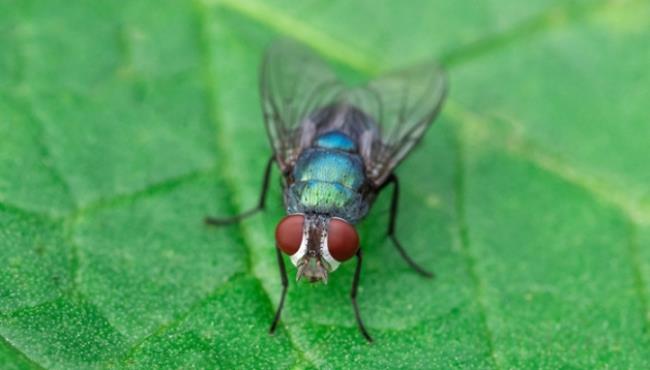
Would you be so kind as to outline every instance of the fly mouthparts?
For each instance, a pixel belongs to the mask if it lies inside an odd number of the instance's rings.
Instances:
[[[304,276],[304,272],[307,265],[306,261],[304,261],[299,264],[296,276],[296,282],[300,281],[303,276]]]
[[[311,283],[321,281],[325,284],[329,283],[328,282],[328,271],[318,259],[314,262],[311,258],[300,262],[298,266],[296,277],[296,281],[300,281],[304,277],[308,278]]]
[[[327,270],[323,269],[323,273],[321,275],[321,281],[325,284],[329,283],[328,282],[328,274]]]

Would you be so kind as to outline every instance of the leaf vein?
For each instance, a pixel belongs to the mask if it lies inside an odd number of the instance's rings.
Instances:
[[[525,136],[523,125],[512,120],[508,120],[509,132],[507,137],[490,137],[490,142],[502,143],[503,148],[512,154],[527,160],[548,172],[584,190],[590,194],[597,200],[603,203],[609,204],[620,210],[628,220],[638,225],[650,225],[650,209],[641,201],[629,195],[626,191],[622,191],[616,186],[599,177],[562,160],[543,149],[535,142]],[[489,127],[490,121],[465,108],[457,102],[451,99],[447,101],[445,113],[464,126],[465,131],[485,132],[487,136],[494,135],[488,130],[481,130],[480,127]]]
[[[39,117],[37,112],[32,113],[33,109],[30,104],[29,114],[33,121],[36,122],[39,130],[38,141],[40,145],[47,164],[46,166],[49,170],[54,179],[62,185],[65,196],[71,201],[74,207],[78,204],[74,193],[70,184],[56,165],[56,162],[52,156],[52,151],[46,137],[46,129],[42,119]]]
[[[638,297],[641,307],[644,326],[644,332],[646,340],[650,340],[650,309],[648,304],[646,288],[647,283],[644,279],[640,262],[641,259],[639,249],[637,225],[630,224],[630,236],[627,245],[630,264],[632,265],[635,292]]]
[[[203,176],[206,176],[216,171],[216,166],[209,166],[209,167],[198,169],[151,184],[148,186],[134,191],[110,196],[93,202],[72,212],[67,218],[74,223],[76,223],[86,216],[103,209],[130,202],[143,198],[173,190],[182,185],[195,180]]]
[[[624,220],[630,223],[631,237],[627,244],[627,252],[629,256],[630,268],[633,276],[635,293],[643,311],[643,320],[645,327],[646,336],[650,335],[650,312],[645,289],[647,283],[644,279],[641,266],[636,233],[638,227],[650,224],[650,212],[635,200],[608,183],[580,170],[541,150],[535,142],[527,138],[522,134],[523,128],[518,127],[518,123],[509,120],[510,132],[506,138],[490,137],[487,141],[494,142],[506,141],[502,146],[509,153],[525,160],[552,176],[556,177],[582,190],[596,202],[608,205],[617,211]],[[477,131],[472,129],[480,126],[487,127],[489,122],[478,115],[464,108],[456,102],[450,101],[448,105],[447,113],[463,126],[458,131],[466,132]],[[490,130],[481,130],[487,132],[488,136],[492,134]]]
[[[57,220],[52,215],[45,212],[36,211],[24,208],[20,206],[15,205],[5,201],[1,201],[0,204],[0,210],[21,215],[26,217],[37,218],[43,218],[51,220]]]
[[[149,334],[136,341],[126,353],[119,361],[123,365],[129,362],[146,343],[152,339],[158,337],[171,330],[177,327],[190,317],[195,312],[206,306],[225,289],[235,280],[245,275],[241,272],[237,272],[228,277],[225,281],[218,285],[209,293],[204,297],[196,300],[188,309],[171,320],[160,325]]]
[[[465,63],[490,52],[506,47],[522,40],[526,40],[549,31],[553,29],[571,24],[584,18],[611,5],[611,1],[606,0],[582,4],[578,4],[564,3],[560,5],[553,6],[529,18],[522,21],[505,31],[496,33],[476,41],[451,50],[442,55],[441,60],[444,65],[451,67]]]
[[[335,38],[281,12],[258,1],[222,0],[216,2],[213,0],[203,0],[208,6],[214,3],[230,9],[254,21],[267,26],[281,33],[289,36],[299,41],[312,46],[324,54],[341,61],[357,69],[370,72],[374,72],[378,70],[378,66],[376,62],[379,58],[374,57],[368,52],[355,47],[350,47],[335,39]]]
[[[489,323],[487,305],[485,301],[485,284],[481,278],[476,263],[476,256],[472,253],[469,236],[469,229],[467,223],[465,211],[465,192],[466,188],[465,181],[465,158],[463,137],[457,132],[455,139],[456,149],[456,162],[455,166],[456,170],[454,182],[455,196],[455,205],[457,228],[459,242],[465,262],[467,270],[474,287],[474,298],[478,306],[481,324],[484,332],[484,339],[486,343],[490,358],[495,368],[500,369],[505,367],[500,365],[495,350],[494,338]]]
[[[220,126],[219,124],[222,120],[219,113],[218,102],[218,92],[216,88],[218,81],[213,67],[212,52],[210,47],[208,9],[205,3],[199,0],[195,0],[194,3],[199,20],[198,24],[202,63],[204,71],[206,88],[206,98],[208,102],[210,121],[215,132],[214,136],[216,137],[215,150],[218,158],[220,158],[224,164],[228,164],[228,151],[223,137],[220,133]],[[269,307],[273,307],[273,301],[262,283],[262,278],[255,273],[252,264],[251,255],[252,247],[246,230],[239,222],[237,226],[242,236],[242,241],[247,254],[246,268],[247,274],[256,278],[262,287],[268,301]],[[237,187],[234,179],[230,171],[230,166],[225,165],[222,171],[222,177],[225,183],[224,187],[228,193],[233,194],[227,199],[235,199],[231,203],[232,208],[236,211],[240,210],[237,204]],[[293,338],[289,330],[287,330],[288,337],[293,349],[301,358],[304,361],[310,362],[306,357],[307,350],[299,347]]]
[[[9,349],[19,357],[23,359],[27,363],[35,369],[45,369],[45,367],[40,364],[29,357],[23,352],[13,345],[7,338],[0,334],[0,343]]]

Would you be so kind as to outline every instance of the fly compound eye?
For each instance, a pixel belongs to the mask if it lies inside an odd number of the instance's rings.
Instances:
[[[301,245],[303,237],[303,233],[304,215],[290,215],[283,218],[279,223],[276,228],[275,236],[277,245],[282,251],[288,255],[293,255],[298,251]]]
[[[327,237],[328,249],[331,256],[336,260],[340,262],[350,259],[355,255],[359,247],[359,238],[354,226],[343,220],[332,218],[329,223]]]

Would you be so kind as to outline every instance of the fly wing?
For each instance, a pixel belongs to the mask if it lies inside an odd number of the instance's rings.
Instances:
[[[363,88],[347,92],[345,100],[351,105],[358,107],[374,121],[377,129],[360,140],[361,151],[366,167],[367,176],[375,186],[380,186],[421,138],[440,110],[446,95],[447,81],[445,73],[437,64],[427,64],[385,75],[369,83]]]
[[[271,46],[266,53],[261,70],[261,87],[262,107],[265,119],[267,130],[278,164],[284,173],[290,171],[302,149],[310,144],[316,132],[316,124],[310,116],[320,108],[332,104],[343,89],[335,75],[328,66],[311,51],[288,40],[283,40]]]

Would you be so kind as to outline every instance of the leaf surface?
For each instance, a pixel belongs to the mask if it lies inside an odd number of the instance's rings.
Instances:
[[[0,143],[0,364],[2,368],[471,368],[647,368],[650,364],[650,205],[648,156],[650,81],[650,8],[645,1],[600,2],[543,0],[526,2],[442,2],[312,1],[220,1],[111,3],[107,2],[0,1]],[[414,259],[438,275],[430,281],[412,272],[384,236],[390,199],[383,194],[360,228],[365,255],[359,301],[366,324],[377,341],[369,346],[358,332],[348,297],[354,265],[344,264],[325,287],[291,283],[280,327],[274,337],[266,334],[281,292],[272,240],[275,223],[283,214],[279,182],[273,179],[267,212],[235,225],[217,229],[203,226],[203,215],[232,215],[256,204],[264,165],[270,153],[259,107],[257,71],[264,48],[277,37],[293,37],[330,59],[346,78],[357,81],[384,70],[436,57],[443,59],[451,77],[451,95],[442,115],[418,148],[398,169],[402,190],[398,235]]]

